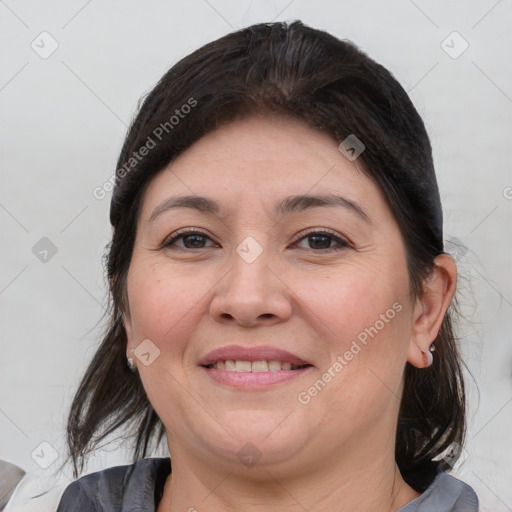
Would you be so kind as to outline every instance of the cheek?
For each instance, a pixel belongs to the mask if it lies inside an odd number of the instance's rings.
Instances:
[[[206,282],[201,286],[199,280],[186,272],[179,272],[162,263],[145,263],[143,257],[132,261],[127,282],[133,343],[136,348],[143,340],[148,339],[158,347],[159,355],[150,365],[138,364],[141,380],[150,401],[161,418],[168,414],[168,399],[172,396],[174,410],[183,414],[183,410],[177,407],[177,403],[186,408],[186,404],[177,398],[182,395],[186,379],[184,359],[190,335],[198,324],[197,314],[200,308],[200,301],[207,290]]]
[[[128,277],[128,283],[127,283],[130,311],[131,322],[135,344],[137,344],[144,338],[148,338],[157,343],[159,337],[158,333],[165,327],[164,323],[173,320],[168,318],[168,309],[167,305],[170,298],[171,289],[165,285],[163,280],[154,267],[142,267],[132,264]]]
[[[297,296],[310,310],[309,316],[323,332],[332,349],[347,350],[352,340],[358,339],[362,342],[377,330],[379,335],[389,337],[392,332],[397,333],[397,328],[406,315],[405,313],[408,287],[407,276],[386,274],[380,265],[366,265],[353,265],[338,269],[328,269],[323,275],[293,280],[293,288]]]
[[[189,333],[193,331],[201,306],[201,299],[205,297],[215,282],[211,279],[198,279],[197,274],[182,268],[178,269],[169,268],[169,264],[161,263],[148,264],[135,260],[132,264],[128,277],[128,292],[130,307],[131,323],[135,345],[147,338],[154,342],[163,351],[174,351],[181,346],[180,341]]]
[[[407,355],[410,329],[410,314],[408,277],[406,273],[386,272],[382,266],[365,265],[348,268],[319,280],[312,280],[309,288],[303,287],[297,295],[308,297],[307,305],[311,307],[309,322],[314,323],[317,332],[322,332],[323,339],[319,341],[319,346],[327,350],[329,356],[321,370],[324,382],[328,382],[324,388],[321,383],[310,391],[319,407],[343,407],[345,412],[356,415],[361,412],[382,411],[400,392],[401,378]]]

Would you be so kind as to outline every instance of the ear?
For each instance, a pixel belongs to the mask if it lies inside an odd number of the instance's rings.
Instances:
[[[133,357],[133,349],[135,348],[134,343],[133,336],[133,332],[130,315],[129,311],[124,311],[122,315],[122,320],[123,324],[126,334],[127,339],[126,350],[126,357],[128,358]]]
[[[452,257],[446,254],[441,254],[434,259],[435,266],[428,278],[424,282],[424,290],[422,296],[417,298],[413,312],[411,336],[411,340],[409,345],[407,361],[416,367],[423,368],[431,365],[431,355],[429,349],[432,343],[437,337],[447,310],[455,293],[457,278],[457,270],[455,262]]]

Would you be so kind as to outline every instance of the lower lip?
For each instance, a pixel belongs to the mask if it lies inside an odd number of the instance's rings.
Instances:
[[[287,382],[304,375],[309,372],[312,368],[311,366],[294,370],[286,370],[259,372],[245,372],[227,371],[214,368],[208,368],[201,366],[202,369],[214,380],[220,383],[234,387],[244,389],[266,388],[272,385]]]

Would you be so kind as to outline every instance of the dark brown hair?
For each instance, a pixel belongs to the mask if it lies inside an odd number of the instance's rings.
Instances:
[[[342,142],[350,135],[355,135],[366,147],[357,160],[358,165],[381,189],[399,225],[405,245],[412,297],[421,296],[424,282],[434,267],[434,258],[443,252],[442,212],[429,139],[422,121],[406,93],[389,71],[375,62],[353,44],[297,22],[258,24],[229,34],[200,48],[174,65],[144,99],[128,131],[117,165],[117,178],[109,213],[114,235],[108,248],[107,263],[111,303],[108,329],[75,395],[68,421],[68,442],[76,476],[83,467],[86,455],[121,426],[130,426],[134,441],[134,460],[143,457],[163,439],[164,427],[148,400],[138,375],[130,372],[126,363],[126,336],[121,315],[126,305],[126,279],[134,243],[138,214],[144,192],[151,179],[178,155],[200,138],[223,124],[248,115],[271,113],[290,115]],[[438,471],[451,467],[444,459],[436,460],[452,443],[463,444],[465,433],[465,396],[462,369],[451,321],[458,314],[453,300],[435,342],[436,349],[433,366],[420,370],[407,363],[405,371],[405,388],[401,404],[396,435],[396,461],[405,480],[419,491],[424,490]],[[157,143],[144,158],[134,159],[133,155],[151,139]],[[176,123],[177,108],[182,114]]]

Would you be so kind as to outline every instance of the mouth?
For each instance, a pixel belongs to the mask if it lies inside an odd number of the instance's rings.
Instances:
[[[246,373],[250,372],[257,373],[263,372],[290,371],[297,370],[312,366],[309,364],[299,365],[295,365],[287,361],[271,360],[248,361],[246,360],[219,360],[213,363],[206,365],[200,365],[206,368],[215,369],[231,372],[239,372]]]
[[[198,364],[210,378],[221,384],[244,389],[266,388],[274,384],[282,383],[298,377],[313,368],[312,364],[296,355],[278,348],[268,346],[260,347],[244,347],[231,345],[214,350],[201,359]]]

